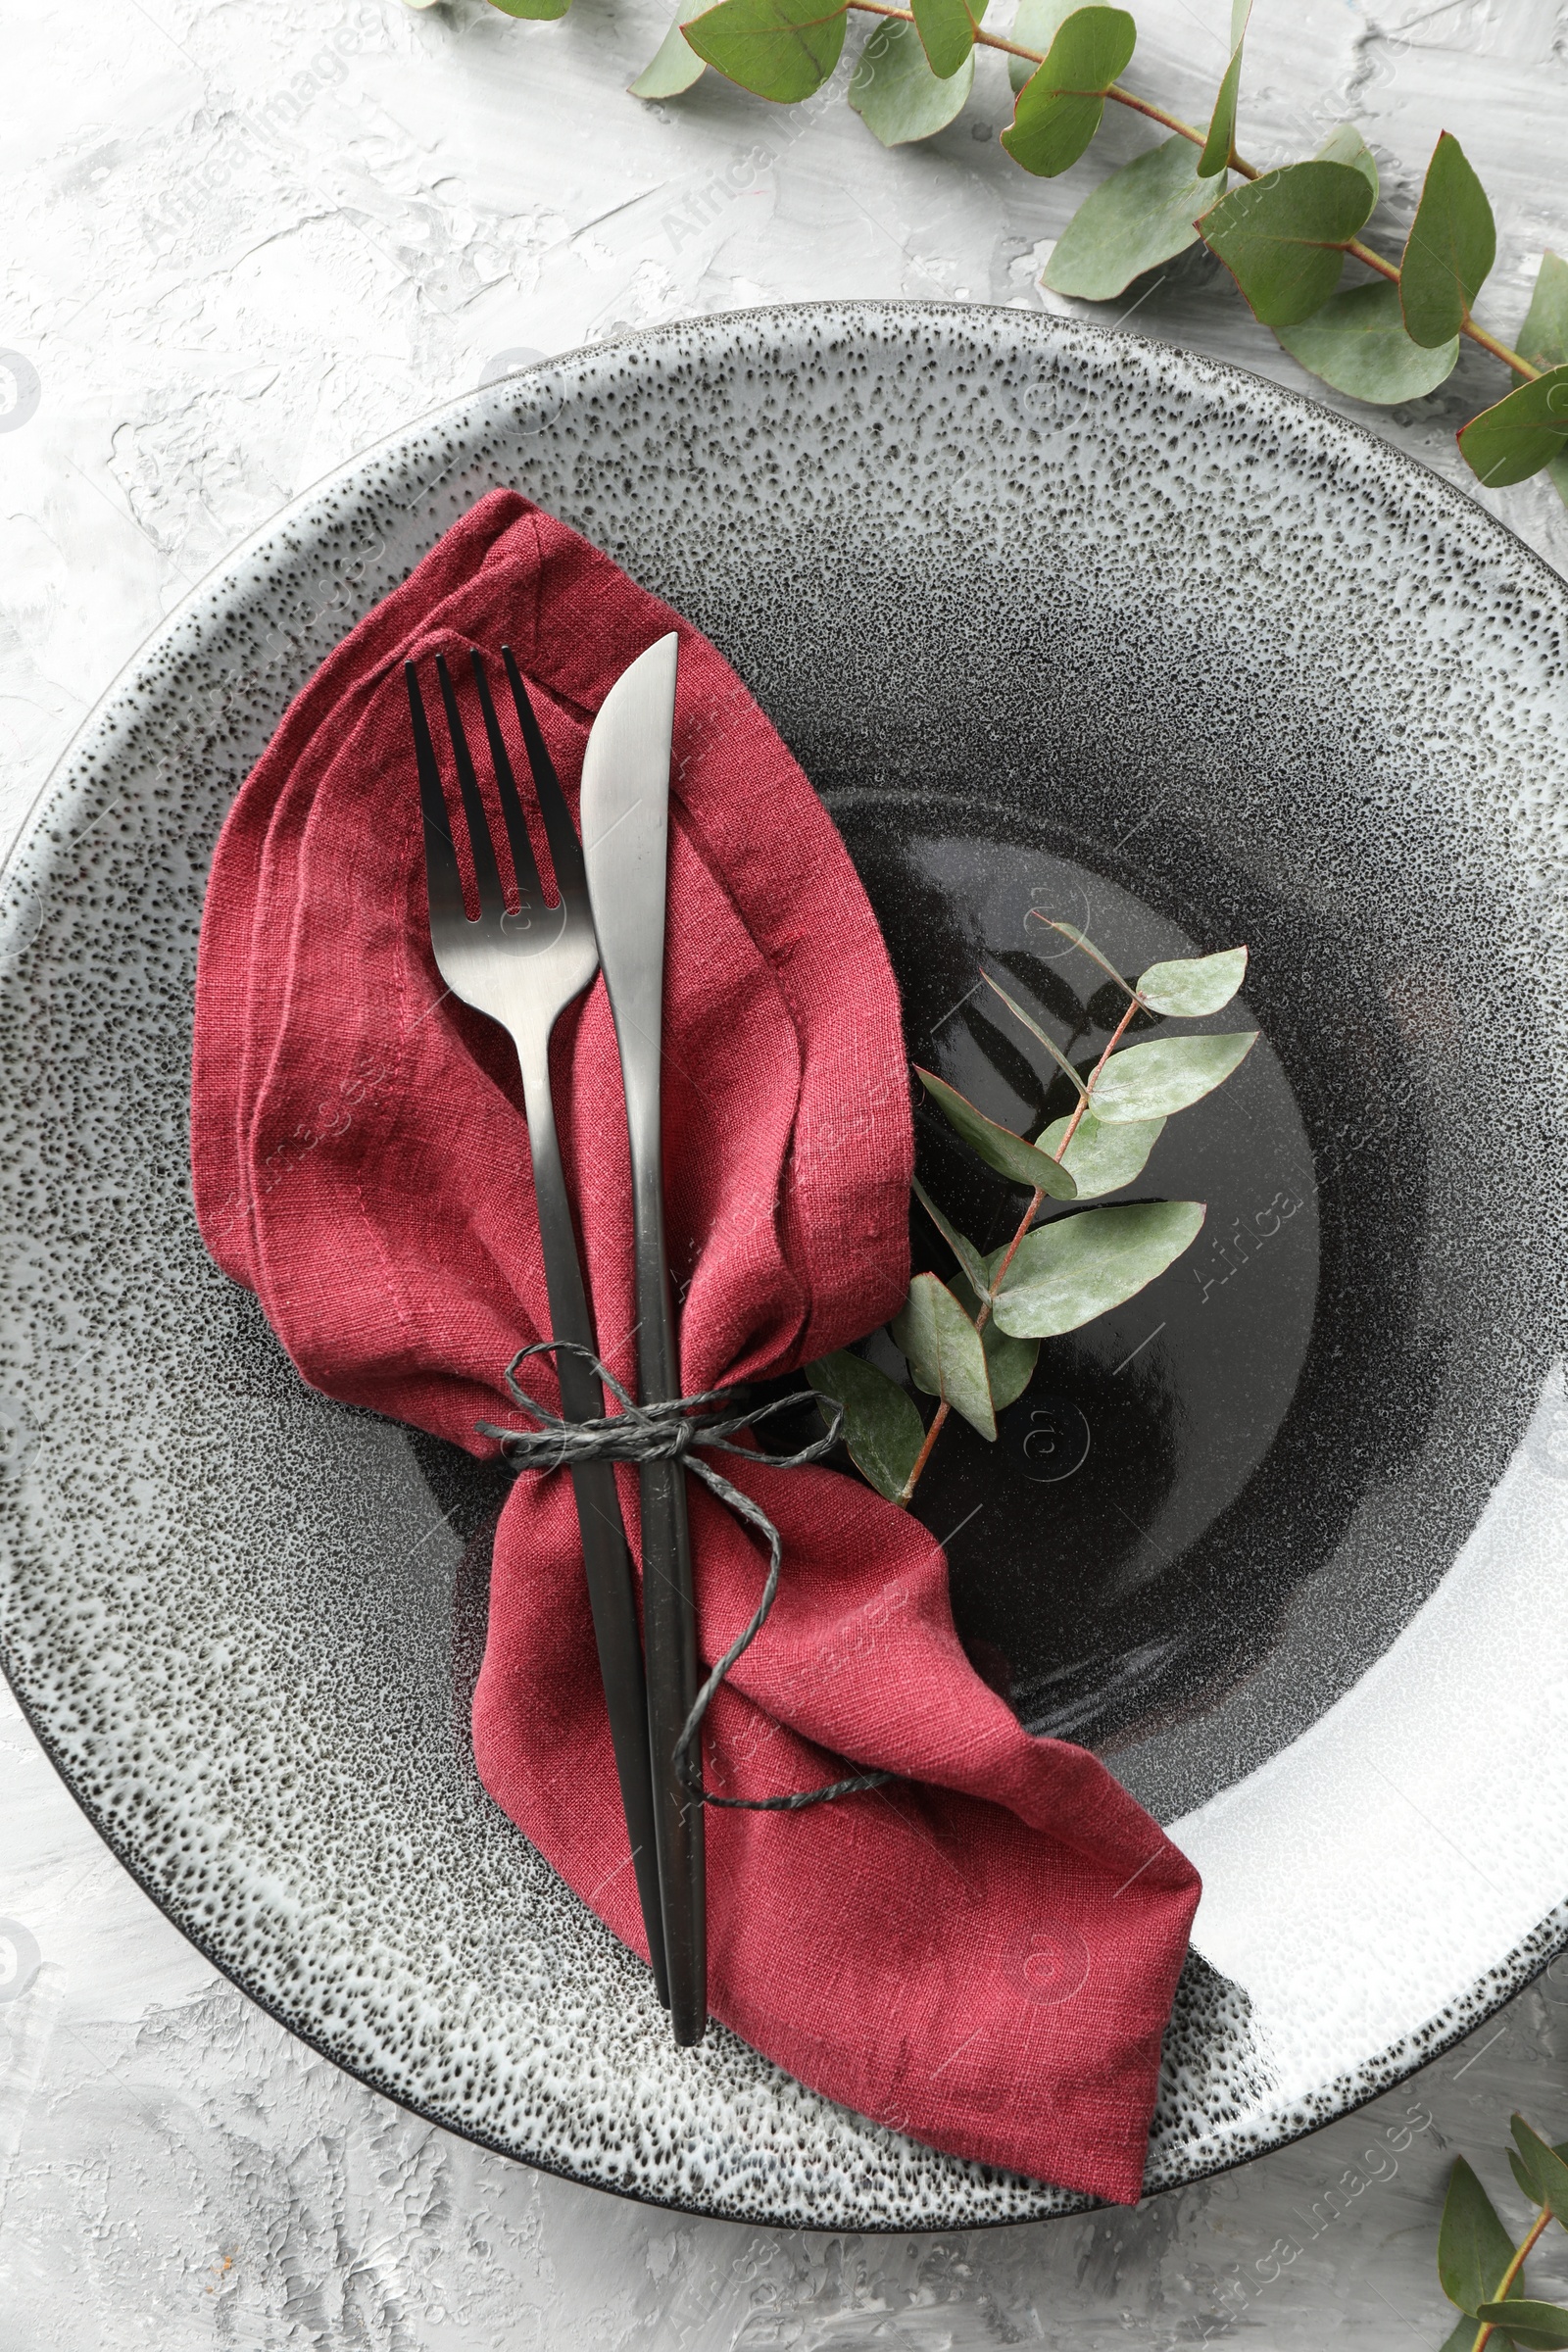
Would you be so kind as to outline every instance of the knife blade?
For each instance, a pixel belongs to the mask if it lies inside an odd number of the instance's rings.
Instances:
[[[668,807],[678,639],[671,632],[646,651],[615,680],[594,722],[583,759],[580,817],[588,891],[618,1045],[627,1113],[633,1194],[640,1402],[673,1399],[681,1393],[664,1232],[661,1070],[668,845]],[[644,1620],[657,1844],[672,2027],[677,2043],[688,2046],[702,2039],[708,2018],[704,1812],[674,1776],[673,1751],[698,1691],[696,1627],[684,1471],[677,1461],[640,1464]]]

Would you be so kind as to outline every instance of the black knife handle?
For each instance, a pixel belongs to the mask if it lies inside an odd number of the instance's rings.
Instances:
[[[684,1467],[665,1459],[640,1465],[640,1495],[644,1619],[647,1644],[649,1726],[654,1777],[655,1814],[673,2033],[678,2045],[691,2046],[703,2038],[708,2016],[705,1821],[703,1805],[689,1795],[674,1771],[674,1749],[696,1699],[698,1681],[697,1626]],[[639,1337],[639,1398],[646,1403],[672,1399],[681,1394],[663,1225],[662,1167],[657,1125],[632,1109],[631,1131]]]

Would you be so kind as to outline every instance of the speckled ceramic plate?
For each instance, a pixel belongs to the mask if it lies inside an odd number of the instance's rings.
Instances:
[[[1222,1099],[1166,1131],[1149,1184],[1211,1201],[1200,1250],[1121,1316],[1053,1350],[991,1456],[956,1445],[926,1491],[940,1533],[984,1507],[953,1545],[956,1609],[1026,1718],[1098,1745],[1199,1861],[1207,1886],[1168,2045],[1148,2183],[1173,2184],[1288,2138],[1390,2082],[1476,2020],[1567,1941],[1568,1406],[1564,1396],[1564,857],[1568,600],[1559,581],[1486,514],[1368,435],[1258,380],[1162,348],[1003,311],[854,305],[729,317],[578,354],[442,410],[301,501],[193,595],[104,702],[49,788],[5,877],[0,1015],[6,1667],[52,1755],[103,1835],[181,1929],[270,2012],[398,2101],[515,2156],[650,2199],[778,2224],[943,2229],[1063,2211],[1074,2199],[920,2149],[802,2090],[721,2030],[694,2053],[672,2048],[644,1972],[556,1880],[476,1785],[466,1721],[484,1611],[483,1480],[440,1448],[302,1389],[255,1309],[204,1257],[187,1197],[185,1113],[194,953],[209,855],[226,805],[292,694],[350,624],[489,486],[514,483],[577,525],[707,629],[738,665],[836,811],[884,922],[906,986],[910,1045],[1006,1116],[1040,1106],[1043,1076],[966,997],[985,947],[1047,1016],[1091,1034],[1104,1008],[1071,957],[1041,958],[1032,904],[1084,920],[1129,969],[1191,944],[1251,943],[1250,1011],[1267,1039]],[[1002,1206],[981,1191],[950,1201],[978,1226]],[[970,1181],[926,1138],[941,1186]]]

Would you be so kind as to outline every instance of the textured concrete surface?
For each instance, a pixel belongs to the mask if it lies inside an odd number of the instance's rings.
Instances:
[[[885,155],[842,106],[769,110],[718,84],[651,110],[621,94],[662,30],[658,0],[582,0],[560,26],[515,24],[474,0],[411,13],[392,0],[88,0],[64,18],[3,0],[10,129],[3,158],[5,300],[0,316],[0,840],[5,840],[85,710],[146,633],[241,536],[311,480],[421,409],[525,359],[661,320],[768,299],[875,293],[1034,304],[1042,255],[1098,171],[1146,141],[1128,119],[1061,184],[1027,180],[997,146],[1008,100],[994,59],[960,120],[929,147]],[[1183,2345],[1231,2336],[1256,2346],[1440,2344],[1448,2327],[1432,2255],[1449,2154],[1465,2147],[1515,2220],[1520,2215],[1497,2145],[1514,2103],[1557,2139],[1568,2133],[1568,1963],[1398,2093],[1242,2172],[1121,2214],[954,2238],[842,2240],[684,2222],[512,2168],[405,2118],[289,2039],[197,1959],[102,1848],[0,1696],[0,1907],[38,1947],[37,1974],[0,1982],[0,2352],[438,2347],[899,2347]],[[1498,207],[1499,265],[1481,311],[1505,335],[1518,326],[1542,246],[1568,247],[1568,6],[1561,0],[1260,0],[1244,91],[1244,148],[1263,164],[1298,152],[1353,113],[1385,167],[1381,225],[1398,233],[1439,127],[1460,136]],[[1184,261],[1138,306],[1137,326],[1308,385],[1206,266]],[[1196,116],[1224,63],[1224,0],[1150,0],[1131,83]],[[1470,353],[1448,388],[1418,410],[1359,414],[1458,481],[1453,424],[1503,386],[1491,363]],[[1540,482],[1488,503],[1566,570],[1568,514]],[[1542,2291],[1568,2292],[1568,2241],[1555,2231],[1536,2269]]]

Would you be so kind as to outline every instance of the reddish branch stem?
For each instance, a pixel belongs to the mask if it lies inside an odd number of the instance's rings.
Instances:
[[[1552,2217],[1550,2208],[1544,2208],[1502,2277],[1492,2300],[1501,2301],[1506,2299],[1530,2252],[1545,2230]],[[1494,2332],[1496,2323],[1488,2322],[1481,2325],[1470,2352],[1483,2352]]]

